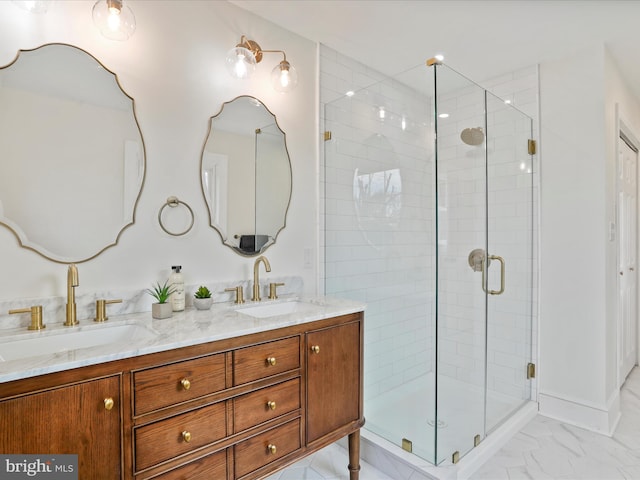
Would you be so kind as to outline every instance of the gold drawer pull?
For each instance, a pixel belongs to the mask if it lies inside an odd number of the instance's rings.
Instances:
[[[315,354],[318,354],[320,351],[320,347],[318,345],[314,345],[311,347],[311,351]]]
[[[108,397],[104,399],[104,406],[106,410],[110,410],[112,409],[114,405],[114,401],[113,398],[109,397]]]
[[[267,407],[272,410],[275,410],[277,406],[275,401],[268,401],[267,403]]]
[[[182,379],[180,383],[181,383],[182,387],[185,391],[189,390],[191,385],[190,381],[186,378]]]
[[[268,447],[267,447],[270,454],[275,455],[277,452],[277,447],[275,445],[271,444],[269,444]]]
[[[267,364],[273,366],[275,366],[277,362],[275,357],[268,357],[266,360]]]
[[[183,431],[182,434],[182,438],[185,442],[189,443],[190,442],[192,437],[190,432],[188,431]]]

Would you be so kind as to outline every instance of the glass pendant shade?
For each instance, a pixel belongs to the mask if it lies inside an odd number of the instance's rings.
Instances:
[[[292,91],[296,87],[298,80],[298,76],[296,70],[286,60],[282,60],[272,71],[271,76],[272,87],[278,92],[285,93]]]
[[[227,52],[226,61],[226,65],[227,69],[232,76],[239,79],[249,78],[254,72],[256,68],[256,56],[248,49],[240,46],[236,46]]]
[[[109,39],[123,41],[128,39],[135,31],[136,26],[135,17],[132,11],[128,6],[124,5],[122,0],[98,0],[94,5],[92,12],[93,21],[95,25],[101,32],[103,36]]]

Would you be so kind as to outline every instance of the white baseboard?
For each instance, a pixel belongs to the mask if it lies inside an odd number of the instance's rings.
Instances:
[[[608,401],[606,406],[588,405],[577,401],[564,398],[543,393],[540,393],[538,399],[540,408],[538,413],[545,416],[598,433],[611,436],[615,429],[621,416],[619,391],[616,391]]]

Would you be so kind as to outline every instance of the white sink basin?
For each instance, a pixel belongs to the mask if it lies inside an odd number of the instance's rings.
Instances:
[[[18,338],[0,338],[0,361],[9,361],[43,355],[62,353],[72,350],[90,348],[112,344],[126,344],[132,341],[150,339],[156,336],[153,332],[143,326],[132,324],[125,324],[121,325],[101,325],[91,329],[59,331],[47,336],[46,331],[41,334],[35,333],[31,335],[38,335],[27,338],[22,337]]]
[[[295,301],[287,301],[289,302],[273,303],[249,307],[239,308],[237,312],[258,318],[266,318],[281,315],[306,312],[317,310],[318,306],[310,303]]]

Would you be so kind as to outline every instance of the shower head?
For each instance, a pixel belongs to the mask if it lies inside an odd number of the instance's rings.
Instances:
[[[482,144],[484,140],[485,136],[482,127],[474,127],[470,128],[467,128],[462,131],[460,135],[461,140],[466,144],[472,146],[477,146]]]

